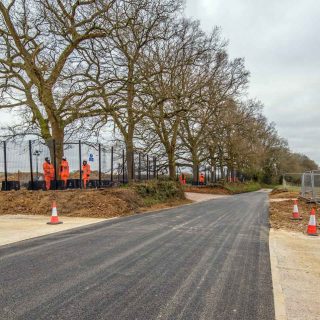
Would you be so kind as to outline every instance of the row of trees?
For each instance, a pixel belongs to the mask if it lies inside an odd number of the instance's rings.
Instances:
[[[261,113],[261,104],[256,101],[245,101],[245,97],[249,74],[244,65],[244,60],[239,58],[232,60],[227,55],[227,44],[216,27],[209,35],[202,31],[198,22],[183,17],[183,1],[171,0],[3,0],[0,4],[0,109],[12,109],[18,112],[21,120],[18,124],[10,126],[7,131],[10,137],[29,134],[38,135],[49,145],[53,138],[56,142],[58,160],[62,157],[64,141],[86,134],[98,134],[103,127],[113,128],[110,132],[125,143],[127,162],[131,164],[134,151],[138,149],[151,150],[159,155],[168,167],[170,178],[175,176],[177,165],[192,167],[196,179],[197,168],[202,163],[221,170],[222,177],[226,167],[231,176],[236,170],[251,175],[277,175],[283,170],[284,160],[290,153],[286,143]],[[128,176],[131,177],[132,166],[128,166]]]

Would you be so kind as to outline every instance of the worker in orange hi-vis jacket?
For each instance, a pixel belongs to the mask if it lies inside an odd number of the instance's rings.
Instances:
[[[49,190],[51,185],[51,182],[54,178],[55,172],[54,167],[51,163],[49,158],[47,156],[44,163],[43,164],[44,179],[46,184],[46,190]]]
[[[86,160],[83,161],[82,170],[82,175],[83,185],[85,189],[87,185],[87,183],[88,181],[90,176],[91,170],[90,166],[87,162]]]
[[[70,173],[69,164],[65,156],[61,158],[62,159],[60,167],[60,176],[62,181],[63,179],[64,183],[64,187],[68,186],[67,185],[67,180],[69,179]]]
[[[205,181],[204,175],[205,174],[201,173],[199,179],[200,184],[203,185]]]

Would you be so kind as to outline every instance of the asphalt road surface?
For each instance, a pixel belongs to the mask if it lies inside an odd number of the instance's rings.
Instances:
[[[274,311],[268,240],[268,214],[267,193],[258,192],[200,203],[155,213],[143,214],[104,222],[89,226],[0,247],[0,319],[78,319],[142,320],[161,319],[215,319],[274,320]]]

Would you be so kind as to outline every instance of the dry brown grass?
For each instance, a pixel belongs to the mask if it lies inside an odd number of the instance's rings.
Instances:
[[[56,199],[59,215],[74,217],[85,217],[106,218],[131,215],[135,213],[162,209],[184,204],[191,202],[185,199],[172,199],[151,205],[147,205],[142,197],[139,196],[134,190],[126,188],[111,188],[113,189],[90,190],[74,190],[52,191],[29,191],[25,190],[4,192],[0,192],[0,215],[11,214],[46,215],[51,215],[51,209],[52,201]]]

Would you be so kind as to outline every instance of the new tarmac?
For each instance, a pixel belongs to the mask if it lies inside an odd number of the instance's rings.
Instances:
[[[267,193],[263,191],[203,202],[163,211],[116,219],[0,247],[0,319],[108,319],[113,320],[186,319],[213,319],[274,320],[274,311],[268,240],[269,234]]]

